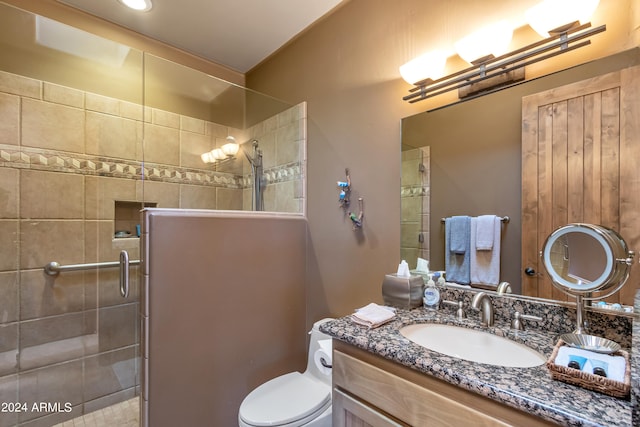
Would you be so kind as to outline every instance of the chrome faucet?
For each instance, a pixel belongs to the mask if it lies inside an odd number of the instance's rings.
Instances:
[[[496,290],[499,297],[506,293],[510,294],[512,293],[512,289],[509,282],[502,282],[497,286]]]
[[[488,327],[493,326],[494,322],[494,310],[491,301],[489,297],[484,291],[479,292],[473,297],[471,305],[474,310],[480,310],[481,314],[480,318],[482,326],[486,326]],[[482,305],[480,308],[480,303]]]

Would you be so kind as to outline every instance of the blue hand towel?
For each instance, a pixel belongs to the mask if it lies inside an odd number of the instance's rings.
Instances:
[[[446,218],[445,223],[445,265],[447,281],[466,285],[470,284],[470,229],[471,217],[461,217]],[[452,250],[452,239],[454,235],[460,235],[461,239],[466,240],[466,244],[456,242],[457,248],[461,253],[458,253]],[[453,229],[454,218],[459,222],[462,230],[457,230],[456,233],[452,233]],[[464,229],[466,229],[466,239],[462,238],[464,235]]]
[[[445,222],[446,229],[450,236],[450,251],[457,254],[464,254],[470,249],[470,223],[471,218],[468,216],[454,216],[450,218],[449,226],[447,227]]]

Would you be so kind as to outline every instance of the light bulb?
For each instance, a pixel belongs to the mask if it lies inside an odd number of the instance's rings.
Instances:
[[[228,157],[232,157],[236,155],[239,149],[239,146],[233,136],[229,136],[226,138],[227,142],[227,143],[222,146],[222,150],[224,154]]]
[[[215,160],[221,160],[226,158],[226,156],[223,151],[222,149],[218,148],[216,149],[215,149],[211,152]]]
[[[599,0],[545,0],[540,3],[532,7],[525,12],[525,16],[528,23],[538,34],[545,38],[549,36],[549,32],[555,29],[559,28],[577,21],[583,24],[589,21],[592,15],[599,4]]]
[[[443,76],[447,57],[445,53],[438,50],[434,50],[421,55],[404,64],[400,68],[400,73],[404,80],[411,84],[430,78],[434,80]]]
[[[487,26],[467,36],[455,43],[455,50],[461,58],[470,63],[482,58],[488,57],[490,55],[497,57],[507,52],[510,43],[512,38],[513,30],[509,22],[505,20],[503,20]]]
[[[213,154],[210,150],[209,152],[203,153],[201,156],[202,161],[205,163],[214,163],[215,161],[215,157],[214,159]]]

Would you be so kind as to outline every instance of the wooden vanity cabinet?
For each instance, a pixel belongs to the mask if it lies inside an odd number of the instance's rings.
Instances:
[[[446,427],[472,425],[476,427],[487,426],[549,426],[554,424],[534,416],[491,400],[435,378],[403,366],[337,340],[333,340],[333,427],[384,427],[413,426]]]

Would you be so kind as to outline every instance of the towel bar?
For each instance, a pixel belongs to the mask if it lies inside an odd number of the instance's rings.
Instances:
[[[505,223],[509,223],[510,219],[510,217],[509,216],[505,216],[500,218],[501,222],[507,224]],[[441,223],[445,223],[446,219],[447,218],[441,218]]]

